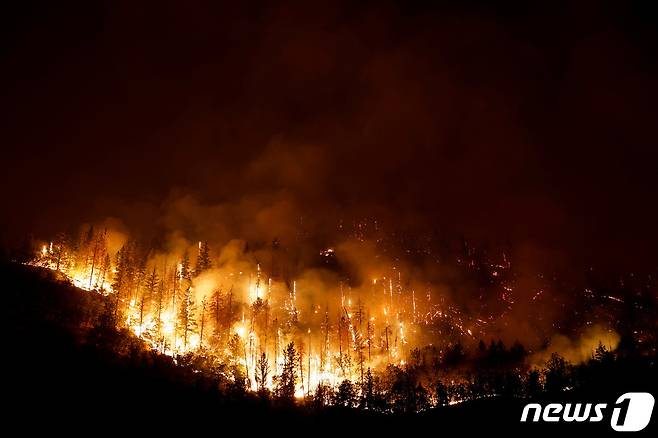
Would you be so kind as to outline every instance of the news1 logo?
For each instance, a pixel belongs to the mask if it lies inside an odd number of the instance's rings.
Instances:
[[[521,422],[527,422],[532,412],[531,422],[537,422],[541,421],[548,422],[599,422],[605,419],[608,404],[602,403],[574,403],[550,403],[545,406],[535,403],[530,403],[524,407],[521,418]],[[617,399],[613,407],[610,421],[610,425],[614,431],[632,432],[641,431],[649,424],[655,400],[651,393],[641,392],[630,392],[624,394]]]

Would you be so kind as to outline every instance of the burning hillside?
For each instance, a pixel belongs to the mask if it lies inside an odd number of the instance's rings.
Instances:
[[[178,234],[168,248],[146,246],[116,230],[86,225],[75,239],[65,235],[41,245],[30,264],[60,272],[79,288],[104,295],[111,307],[107,310],[116,327],[126,327],[156,351],[177,358],[189,353],[205,356],[239,369],[248,389],[275,391],[286,367],[295,367],[294,393],[298,397],[310,396],[323,386],[337,388],[343,380],[363,384],[367,374],[384,372],[390,365],[402,367],[422,356],[424,361],[448,362],[464,352],[482,350],[482,344],[504,341],[520,347],[516,371],[521,374],[533,366],[542,366],[554,351],[577,363],[588,359],[600,344],[613,351],[619,342],[618,329],[628,333],[630,328],[609,305],[607,315],[596,315],[588,298],[555,301],[568,294],[552,291],[549,301],[543,298],[544,288],[556,287],[549,282],[532,284],[537,290],[517,292],[517,288],[528,287],[506,254],[486,255],[465,243],[454,258],[439,258],[432,241],[405,251],[399,248],[401,236],[384,232],[381,224],[356,222],[354,228],[343,227],[332,247],[314,247],[308,242],[291,244],[274,238],[270,243],[251,244],[238,239],[215,245],[207,240],[190,243]],[[535,331],[526,334],[508,326],[519,312],[532,315],[522,297],[537,306],[538,322],[525,325]],[[465,380],[463,368],[444,369],[453,381]],[[454,281],[437,282],[433,274],[451,271]],[[647,327],[633,326],[636,340],[646,340]],[[581,309],[587,321],[576,320]]]

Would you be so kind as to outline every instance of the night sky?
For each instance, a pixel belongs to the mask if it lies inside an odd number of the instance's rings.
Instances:
[[[163,223],[173,201],[182,197],[206,205],[271,203],[273,199],[285,199],[307,218],[336,211],[339,216],[377,215],[386,223],[435,227],[476,239],[537,248],[544,256],[623,269],[656,268],[658,241],[657,113],[658,89],[658,13],[639,2],[504,2],[494,7],[485,2],[391,2],[295,2],[246,7],[235,2],[86,2],[46,2],[2,7],[0,49],[2,175],[3,212],[0,219],[2,242],[9,245],[30,233],[42,237],[84,222],[117,216],[132,230]]]

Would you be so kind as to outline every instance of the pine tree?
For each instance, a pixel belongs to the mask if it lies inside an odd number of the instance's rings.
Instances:
[[[361,407],[364,409],[373,409],[375,404],[375,386],[374,377],[370,368],[368,368],[366,372],[364,381],[361,386]]]
[[[251,307],[252,329],[260,341],[261,347],[267,344],[267,339],[268,335],[267,330],[270,309],[269,302],[259,297],[253,302]]]
[[[531,369],[528,373],[525,379],[524,384],[524,396],[531,399],[535,399],[541,394],[542,390],[541,376],[540,371],[536,369]]]
[[[165,283],[166,277],[166,268],[161,282],[159,280],[157,289],[156,294],[153,301],[154,306],[155,328],[158,339],[159,343],[162,333],[162,313],[164,309],[165,305],[165,295],[166,287]]]
[[[107,232],[105,229],[102,233],[94,237],[93,248],[91,255],[91,265],[89,279],[89,289],[93,288],[92,287],[95,270],[97,270],[97,265],[101,263],[105,254],[106,250],[106,238]],[[98,271],[97,273],[96,273],[98,278]]]
[[[297,376],[296,372],[297,358],[297,352],[295,349],[294,342],[290,342],[286,347],[284,351],[284,360],[282,372],[277,378],[276,394],[279,399],[286,402],[293,402],[294,400],[295,388]]]
[[[336,405],[351,408],[356,405],[356,390],[353,383],[345,378],[340,384],[336,393],[334,402]]]
[[[155,267],[153,267],[151,274],[147,276],[144,286],[140,299],[139,304],[139,311],[140,315],[139,320],[140,331],[139,335],[140,337],[144,334],[142,332],[143,328],[145,312],[147,311],[150,305],[156,294],[158,287],[159,283],[159,279],[157,275]]]
[[[545,386],[545,390],[550,393],[555,393],[563,391],[568,385],[571,377],[570,372],[572,367],[570,363],[557,353],[553,353],[550,358],[546,363],[546,369],[544,370]]]
[[[172,295],[172,311],[176,318],[173,337],[174,347],[177,341],[178,336],[183,330],[184,338],[184,345],[186,348],[187,342],[187,336],[189,333],[189,327],[188,323],[190,314],[189,311],[189,304],[191,296],[191,274],[189,256],[187,250],[184,253],[180,263],[174,271],[174,285]]]
[[[364,313],[362,305],[359,299],[357,310],[355,314],[358,324],[358,331],[356,326],[352,327],[353,333],[354,345],[354,349],[357,353],[357,362],[359,367],[360,373],[360,384],[363,385],[364,379],[364,364],[365,360],[364,355],[364,347],[365,349],[364,338],[362,332],[362,324],[364,317]]]
[[[69,269],[70,265],[70,255],[72,249],[70,246],[70,238],[64,233],[59,233],[53,243],[53,265],[55,266],[55,270],[59,271],[61,270],[65,271]]]
[[[221,294],[221,287],[214,291],[210,298],[208,309],[213,330],[211,340],[211,345],[218,346],[222,337],[223,327],[222,315],[223,315],[224,300]]]
[[[206,321],[207,305],[206,297],[205,295],[202,299],[201,306],[201,314],[200,329],[199,348],[201,349],[203,346],[203,341],[205,325]]]
[[[86,233],[83,233],[81,237],[80,252],[84,258],[83,262],[86,269],[89,260],[89,253],[92,249],[94,239],[95,235],[95,231],[93,225],[88,228]]]
[[[134,268],[133,270],[131,248],[129,244],[125,244],[119,251],[116,256],[115,262],[116,270],[112,284],[112,289],[115,295],[115,303],[114,307],[115,317],[115,321],[118,321],[118,317],[122,310],[122,303],[129,294],[132,287]]]
[[[261,353],[261,355],[256,365],[256,374],[255,378],[259,392],[266,390],[265,386],[267,383],[267,378],[270,372],[269,363],[267,357],[265,353]]]
[[[197,329],[196,312],[196,306],[192,294],[192,289],[188,286],[184,291],[179,304],[178,320],[177,322],[178,332],[182,334],[183,338],[183,348],[186,349],[191,334],[196,333]]]
[[[191,281],[191,269],[190,264],[189,255],[187,251],[185,251],[180,265],[180,276],[181,280]]]
[[[119,295],[121,291],[125,284],[126,265],[126,247],[122,246],[115,256],[115,267],[116,267],[112,284],[112,288],[115,294]]]
[[[179,293],[182,281],[180,276],[181,270],[182,265],[174,265],[172,270],[172,274],[171,278],[172,282],[171,294],[167,297],[171,300],[171,313],[177,317],[177,306],[179,297]],[[177,322],[174,324],[173,341],[174,347],[177,339]]]
[[[99,275],[97,278],[97,283],[96,288],[104,293],[106,280],[108,276],[108,272],[110,271],[111,267],[111,260],[109,255],[106,250],[101,262]]]
[[[352,366],[352,357],[350,349],[351,329],[353,329],[347,311],[343,309],[346,316],[339,316],[337,328],[339,344],[339,354],[336,359],[337,363],[341,370],[343,376],[348,376],[351,374]],[[352,333],[356,333],[355,329]]]
[[[210,256],[209,249],[207,242],[199,242],[199,251],[196,264],[195,271],[195,276],[199,275],[205,271],[211,268],[211,260]]]
[[[76,253],[76,257],[75,264],[76,270],[83,272],[87,275],[89,273],[92,262],[92,257],[94,249],[94,243],[96,235],[93,225],[85,229],[81,230],[78,241],[78,250]]]

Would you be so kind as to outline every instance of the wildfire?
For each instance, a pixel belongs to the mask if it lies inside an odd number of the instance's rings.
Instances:
[[[301,304],[300,295],[308,301],[309,287],[295,278],[288,283],[265,277],[260,262],[218,275],[202,276],[210,267],[208,245],[201,241],[193,246],[196,259],[195,267],[186,253],[160,264],[146,262],[139,264],[133,250],[125,246],[116,254],[109,254],[103,233],[89,236],[76,251],[61,244],[43,244],[34,264],[61,272],[77,287],[104,295],[116,306],[119,317],[117,324],[126,327],[156,351],[173,356],[191,353],[217,356],[221,361],[242,367],[249,389],[274,388],[275,377],[284,367],[284,347],[292,342],[296,346],[295,372],[298,377],[294,395],[304,397],[319,385],[335,386],[345,379],[357,382],[363,379],[365,369],[380,370],[391,364],[406,364],[408,351],[423,342],[428,326],[448,322],[470,338],[477,336],[471,329],[464,329],[465,321],[456,309],[438,310],[428,291],[427,302],[417,300],[415,290],[404,288],[401,269],[392,266],[392,275],[372,277],[372,284],[357,292],[340,282],[334,302]],[[334,248],[327,248],[320,253],[325,257],[334,256]]]

